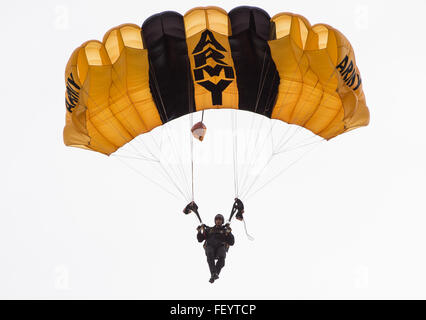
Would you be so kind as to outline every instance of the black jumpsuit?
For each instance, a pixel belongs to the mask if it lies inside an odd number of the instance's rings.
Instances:
[[[235,241],[234,237],[230,231],[227,235],[225,226],[219,226],[209,227],[205,226],[204,233],[201,233],[201,229],[197,234],[197,238],[199,242],[205,241],[204,247],[206,252],[207,260],[211,274],[219,274],[225,263],[226,254],[228,247],[233,245]],[[215,261],[216,257],[218,260],[215,265]]]

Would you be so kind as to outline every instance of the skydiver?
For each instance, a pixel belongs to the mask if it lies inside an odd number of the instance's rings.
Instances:
[[[207,260],[211,275],[209,282],[212,283],[219,278],[219,274],[225,263],[226,254],[230,246],[234,244],[235,240],[228,223],[224,226],[224,219],[223,215],[219,214],[214,218],[215,224],[213,227],[209,227],[203,224],[197,228],[197,238],[198,242],[205,241],[203,245],[207,258]],[[215,258],[218,261],[215,263]]]

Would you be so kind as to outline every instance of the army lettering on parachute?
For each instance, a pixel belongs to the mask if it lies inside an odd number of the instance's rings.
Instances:
[[[75,82],[72,72],[68,78],[67,77],[66,90],[66,96],[65,101],[66,105],[66,109],[71,113],[78,103],[80,86]]]
[[[204,88],[212,93],[212,99],[213,105],[222,105],[222,93],[230,84],[234,80],[225,80],[228,79],[235,79],[234,69],[222,60],[225,56],[219,51],[226,52],[226,50],[215,38],[212,32],[206,29],[202,34],[200,40],[192,52],[195,64],[194,75],[195,82],[204,87]],[[219,76],[223,69],[223,71],[226,79],[222,79],[215,83],[205,77],[205,71],[209,77]],[[213,67],[207,64],[207,59],[213,59],[217,64]],[[205,49],[205,47],[210,44],[211,46]]]
[[[353,90],[357,90],[360,86],[362,82],[359,73],[356,72],[356,69],[352,60],[349,61],[349,58],[347,54],[345,57],[336,68],[338,69],[345,83],[350,87],[352,87],[355,83],[356,85],[353,89]]]

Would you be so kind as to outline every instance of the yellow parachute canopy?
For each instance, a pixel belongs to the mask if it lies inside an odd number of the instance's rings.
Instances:
[[[289,13],[280,13],[271,18],[262,9],[250,7],[238,7],[228,13],[217,7],[194,8],[182,16],[175,12],[165,12],[146,19],[142,27],[132,24],[124,24],[108,31],[102,41],[87,41],[72,53],[65,70],[66,92],[66,124],[64,130],[64,141],[66,145],[93,150],[109,155],[137,136],[180,116],[199,110],[229,108],[251,111],[268,117],[304,127],[324,139],[329,139],[350,130],[369,124],[369,113],[362,88],[361,78],[350,43],[339,31],[325,24],[310,25],[304,17]]]

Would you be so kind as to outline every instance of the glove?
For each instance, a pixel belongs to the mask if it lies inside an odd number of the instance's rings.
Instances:
[[[190,214],[192,210],[192,212],[197,212],[198,208],[197,204],[193,201],[191,202],[183,209],[183,213],[186,214]]]
[[[201,225],[197,227],[197,231],[200,232],[202,230],[204,230],[205,226],[203,223],[202,225]]]
[[[240,209],[236,215],[236,219],[240,221],[244,220],[243,219],[243,215],[244,211],[243,208],[241,211]]]

